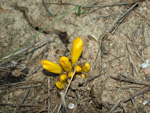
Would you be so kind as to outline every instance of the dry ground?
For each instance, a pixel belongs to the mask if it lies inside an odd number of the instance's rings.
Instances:
[[[59,78],[59,76],[48,72],[43,69],[40,62],[45,59],[58,63],[60,57],[64,55],[70,57],[72,42],[76,37],[81,37],[84,44],[82,55],[78,63],[89,62],[91,67],[90,72],[86,73],[86,79],[76,78],[72,81],[65,100],[67,107],[69,103],[73,103],[76,107],[72,110],[67,109],[69,113],[108,113],[150,113],[150,67],[142,68],[140,65],[150,58],[150,1],[148,0],[143,1],[133,0],[94,0],[83,6],[81,11],[86,10],[85,14],[78,15],[76,14],[77,10],[66,16],[45,30],[27,44],[26,44],[24,48],[31,47],[26,51],[9,59],[5,60],[3,58],[14,52],[34,35],[63,14],[85,1],[86,0],[44,0],[48,7],[57,16],[51,16],[46,9],[42,0],[1,0],[0,3],[0,52],[1,63],[0,72],[0,112],[4,113],[19,112],[40,113],[45,112],[56,113],[59,105],[61,101],[60,92],[65,92],[65,87],[62,91],[56,88],[55,83]]]

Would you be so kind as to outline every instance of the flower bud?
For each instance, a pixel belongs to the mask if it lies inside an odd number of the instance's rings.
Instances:
[[[76,73],[78,73],[82,72],[82,68],[78,65],[77,64],[74,68],[74,71],[76,68]]]
[[[66,72],[69,72],[72,68],[71,64],[68,58],[64,56],[62,56],[61,58],[60,56],[59,62],[60,64]]]
[[[59,81],[56,82],[56,87],[60,89],[63,89],[64,85],[65,84]]]
[[[62,70],[61,66],[59,64],[51,62],[47,60],[43,60],[41,63],[44,69],[50,72],[60,74]]]
[[[71,78],[74,72],[70,72],[69,74],[68,72],[68,78]]]
[[[86,78],[84,74],[81,74],[81,76],[84,80]]]
[[[85,64],[82,68],[82,69],[84,72],[88,72],[90,69],[90,67],[89,63],[85,63]]]
[[[60,82],[64,83],[67,79],[67,75],[66,74],[62,74],[61,76],[60,74]]]
[[[73,42],[71,53],[71,60],[73,65],[77,62],[82,52],[83,48],[83,43],[81,39],[82,38],[77,37],[79,38],[76,38]]]

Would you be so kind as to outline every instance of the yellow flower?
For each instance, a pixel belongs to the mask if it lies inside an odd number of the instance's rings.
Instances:
[[[82,72],[82,68],[78,65],[77,64],[74,68],[74,71],[76,68],[76,73],[78,73]]]
[[[66,72],[69,72],[72,68],[71,64],[68,58],[64,56],[62,56],[61,58],[60,56],[59,62],[63,68]]]
[[[81,74],[81,76],[84,80],[85,79],[85,75],[83,74]]]
[[[82,69],[84,72],[88,72],[90,69],[90,67],[89,63],[85,63],[85,64],[82,68]]]
[[[60,74],[62,70],[61,66],[59,64],[52,62],[51,62],[47,60],[43,60],[41,63],[44,69],[50,72]]]
[[[70,72],[69,74],[68,72],[68,78],[71,78],[74,72]]]
[[[64,83],[67,79],[67,75],[66,74],[62,74],[60,77],[60,82]]]
[[[65,84],[59,81],[56,82],[56,87],[60,89],[63,89],[64,85]]]
[[[73,65],[77,62],[82,52],[83,48],[83,43],[81,39],[82,38],[77,37],[79,38],[76,38],[73,42],[71,53],[71,60]]]

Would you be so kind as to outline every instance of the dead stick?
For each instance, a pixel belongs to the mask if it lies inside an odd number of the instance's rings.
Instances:
[[[48,77],[48,113],[52,112],[51,111],[51,107],[50,98],[50,77]]]
[[[135,99],[131,99],[133,105],[134,105],[136,112],[137,113],[139,113],[139,109],[138,111],[137,106],[134,100]]]
[[[76,70],[76,68],[71,78],[69,83],[65,92],[64,97],[64,99],[67,93],[69,88],[75,74]],[[58,109],[57,113],[59,113],[59,112],[61,108],[62,102],[61,102]]]
[[[46,0],[42,0],[45,7],[48,12],[51,16],[55,16],[55,14],[53,14],[46,4],[45,1]]]
[[[115,96],[113,101],[112,104],[113,105],[115,102],[120,92],[122,86],[121,85],[120,83],[120,87],[118,89],[117,93],[115,95],[117,96]],[[112,107],[113,106],[111,106],[111,107]]]
[[[115,4],[105,5],[95,5],[83,6],[87,8],[98,7],[102,8],[105,7],[112,7],[117,6],[128,5],[128,3],[119,3]]]
[[[19,51],[14,54],[14,55],[18,55],[24,52],[33,47],[35,47],[51,39],[49,38],[46,39],[34,44],[35,45],[30,46]],[[11,56],[13,54],[11,54],[7,56],[2,58],[3,59],[5,59]]]
[[[135,97],[145,93],[150,91],[150,88],[148,88],[138,93],[127,99],[122,103],[125,103],[131,100],[132,99],[136,98]]]
[[[150,83],[149,82],[145,82],[134,80],[136,79],[132,80],[134,79],[129,79],[121,77],[110,76],[111,78],[121,82],[129,82],[129,83],[141,85],[150,86]]]
[[[14,86],[18,87],[17,86],[21,87],[19,86],[27,84],[29,85],[30,83],[34,84],[41,83],[45,83],[41,81],[36,80],[38,81],[36,81],[30,80],[32,81],[27,81],[15,83],[8,84],[2,85],[0,85],[0,89],[5,89],[7,86],[9,88]]]
[[[62,105],[62,111],[63,113],[67,113],[66,100],[65,102],[64,93],[62,92],[60,92]]]
[[[45,106],[40,105],[28,104],[14,104],[4,103],[0,103],[0,106],[10,106],[17,107],[15,106],[28,107],[47,107]]]
[[[121,104],[119,103],[123,100],[120,99],[117,103],[117,104],[113,106],[111,110],[108,112],[111,113],[116,109],[117,109],[117,107]]]
[[[17,53],[13,53],[7,56],[2,58],[1,60],[0,58],[0,61],[2,61],[0,65],[3,65],[8,62],[15,57],[29,50],[30,48],[35,47],[49,40],[51,38],[46,38],[48,39],[42,40],[42,41],[32,45],[28,47],[16,52]],[[4,59],[5,61],[3,61]],[[10,58],[9,59],[9,57],[10,57]],[[7,60],[5,60],[5,59],[6,59]]]
[[[27,97],[30,92],[31,88],[30,87],[28,91],[27,91],[20,104],[23,104]],[[18,113],[17,112],[20,108],[20,106],[18,106],[14,112],[14,113]]]
[[[126,11],[118,20],[116,23],[117,23],[125,16],[131,11],[138,5],[138,2],[136,2],[133,6]]]
[[[115,24],[115,25],[110,31],[110,33],[114,34],[115,32],[118,28],[120,24],[124,21],[126,16],[128,16],[126,15],[130,13],[128,12],[131,12],[138,4],[138,2],[135,3],[135,4],[122,15],[121,16],[117,21]]]

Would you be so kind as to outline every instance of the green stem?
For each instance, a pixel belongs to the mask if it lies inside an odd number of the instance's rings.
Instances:
[[[32,40],[45,30],[51,26],[58,21],[70,13],[75,10],[79,7],[80,7],[85,4],[89,2],[91,0],[87,0],[89,1],[84,2],[78,6],[72,9],[66,13],[55,20],[44,28],[35,35],[28,40],[22,45],[21,46],[21,47],[17,49],[13,54],[12,52],[12,55],[7,58],[3,59],[2,58],[0,62],[2,62],[4,60],[11,58],[14,54],[20,50]]]

